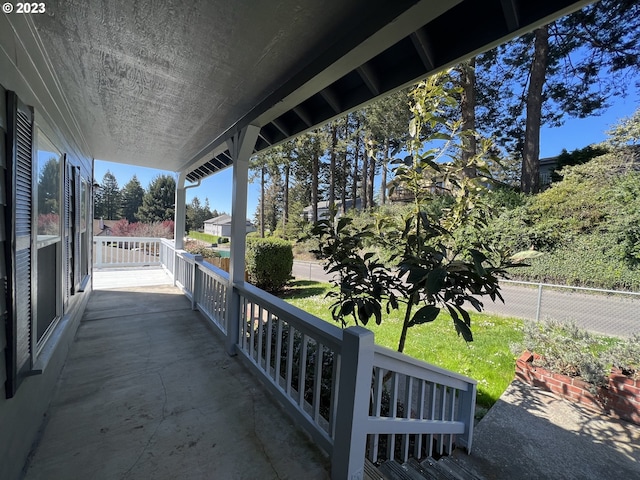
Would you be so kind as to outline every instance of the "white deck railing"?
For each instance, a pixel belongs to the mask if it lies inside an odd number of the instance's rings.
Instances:
[[[96,268],[119,267],[150,266],[157,266],[161,265],[160,254],[162,239],[145,237],[94,236],[94,252],[95,258],[94,265]]]
[[[171,241],[161,240],[159,249],[161,265],[174,276],[174,281],[192,301],[193,308],[199,310],[225,335],[238,336],[232,340],[239,357],[257,374],[290,414],[332,458],[332,478],[362,478],[365,456],[374,461],[393,459],[404,461],[411,456],[421,458],[432,455],[435,449],[440,453],[450,453],[454,445],[471,450],[476,389],[474,380],[374,345],[373,333],[361,327],[351,327],[343,330],[293,306],[245,282],[231,285],[229,274],[203,261],[201,257],[175,250]],[[232,300],[240,302],[238,318],[227,318]]]

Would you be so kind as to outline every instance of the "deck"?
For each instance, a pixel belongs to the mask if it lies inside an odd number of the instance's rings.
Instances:
[[[26,474],[27,480],[59,478],[126,479],[196,479],[205,478],[236,479],[329,478],[329,461],[288,418],[266,393],[259,381],[237,361],[225,353],[223,341],[200,313],[191,310],[191,302],[168,280],[163,282],[164,271],[155,269],[95,272],[93,293],[60,378],[57,390],[46,417],[46,424]]]

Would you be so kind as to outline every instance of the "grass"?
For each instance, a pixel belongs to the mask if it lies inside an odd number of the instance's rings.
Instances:
[[[194,231],[189,231],[187,235],[188,237],[199,240],[214,244],[218,244],[220,239],[220,237],[218,236],[200,232]]]
[[[409,331],[404,352],[413,357],[462,374],[478,381],[477,404],[488,409],[495,403],[513,379],[515,371],[515,358],[510,349],[510,344],[523,342],[523,324],[521,320],[484,314],[471,314],[474,341],[468,344],[456,334],[451,317],[447,314],[442,313],[433,323],[412,327]],[[296,281],[291,284],[291,288],[283,296],[284,300],[324,320],[334,323],[329,307],[333,300],[325,298],[326,293],[332,288],[330,284],[308,281]],[[385,316],[380,326],[371,321],[366,327],[373,331],[378,344],[396,350],[402,325],[402,311],[394,311],[389,315]]]

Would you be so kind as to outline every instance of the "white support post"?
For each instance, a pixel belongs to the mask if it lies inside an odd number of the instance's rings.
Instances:
[[[232,208],[229,275],[230,283],[227,292],[227,329],[226,348],[229,355],[236,355],[236,345],[239,339],[240,299],[238,292],[232,286],[244,282],[245,264],[246,236],[247,201],[248,179],[249,160],[254,150],[260,128],[253,125],[249,125],[227,142],[233,159]]]
[[[364,465],[366,450],[366,424],[369,413],[369,402],[373,370],[374,348],[374,333],[360,326],[354,326],[343,331],[343,341],[341,357],[341,367],[338,391],[338,408],[336,418],[336,428],[332,459],[332,474],[330,478],[352,480],[362,480],[364,476]]]
[[[175,195],[174,231],[175,250],[182,250],[184,247],[185,226],[186,210],[186,187],[185,189],[186,172],[180,172],[176,186]]]

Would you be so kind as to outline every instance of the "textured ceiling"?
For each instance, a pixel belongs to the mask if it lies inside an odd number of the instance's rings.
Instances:
[[[190,181],[206,176],[231,163],[224,141],[240,128],[252,123],[262,127],[256,150],[264,149],[476,52],[588,2],[567,0],[342,0],[221,0],[184,2],[167,0],[46,1],[46,14],[7,18],[16,38],[0,37],[5,55],[19,69],[25,69],[14,44],[22,42],[35,69],[42,72],[43,87],[59,96],[59,101],[47,110],[52,119],[60,118],[90,156],[104,160],[188,172]]]

